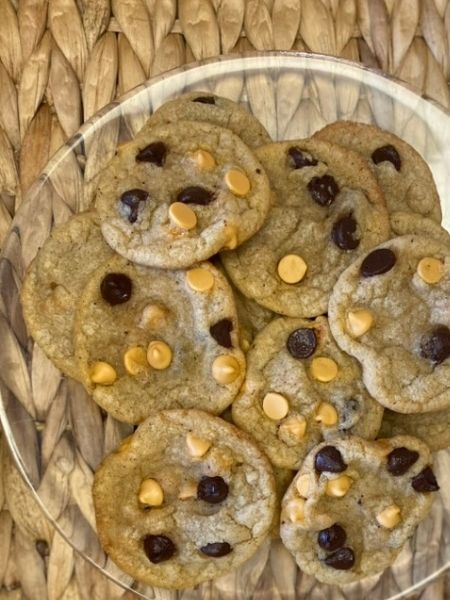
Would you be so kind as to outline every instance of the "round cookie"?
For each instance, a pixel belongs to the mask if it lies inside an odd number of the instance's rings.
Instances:
[[[315,138],[338,144],[360,153],[368,160],[375,170],[377,177],[386,199],[386,203],[389,213],[398,211],[415,213],[429,218],[440,224],[442,216],[439,198],[431,171],[426,163],[417,151],[407,143],[395,135],[372,125],[346,121],[341,121],[331,124],[315,134]]]
[[[72,339],[75,305],[91,272],[112,255],[112,251],[104,241],[99,227],[97,214],[93,212],[85,212],[72,217],[65,223],[54,228],[52,232],[29,267],[24,280],[21,295],[22,308],[28,331],[35,341],[58,368],[66,374],[77,379],[81,378],[75,357]]]
[[[268,534],[273,521],[276,500],[274,476],[269,462],[248,436],[221,419],[196,410],[173,410],[156,413],[140,425],[134,434],[117,451],[106,458],[95,474],[93,493],[98,534],[103,547],[118,566],[139,581],[160,587],[180,589],[192,587],[203,581],[215,578],[237,568],[255,552]]]
[[[248,297],[275,312],[294,317],[313,317],[326,312],[329,295],[340,273],[359,255],[388,238],[389,224],[383,197],[373,174],[361,156],[325,142],[313,140],[301,140],[271,144],[257,149],[257,155],[266,170],[273,189],[272,205],[266,223],[253,238],[234,251],[223,252],[221,256],[226,270],[236,286]]]
[[[268,180],[259,162],[249,148],[231,131],[208,123],[180,121],[152,128],[132,141],[122,146],[102,174],[97,193],[95,203],[100,215],[102,232],[109,245],[121,255],[137,263],[162,268],[183,268],[210,257],[223,248],[234,248],[252,236],[262,225],[269,209],[270,196]]]
[[[225,98],[206,92],[200,92],[196,91],[185,94],[163,104],[149,119],[146,124],[138,135],[146,134],[148,130],[160,124],[176,122],[180,120],[197,121],[203,121],[229,129],[243,140],[251,149],[272,142],[269,134],[256,118],[239,104]]]
[[[395,212],[390,215],[390,220],[391,230],[396,235],[392,237],[414,234],[413,235],[425,236],[441,242],[450,246],[450,233],[435,221],[415,213]]]
[[[413,534],[418,523],[427,516],[433,500],[433,492],[439,489],[431,467],[431,455],[426,445],[414,437],[399,436],[390,439],[371,442],[356,437],[320,444],[310,452],[283,499],[280,532],[283,543],[292,554],[301,570],[325,583],[343,585],[382,571],[393,562],[407,540]]]
[[[361,369],[357,361],[343,353],[332,339],[326,317],[319,317],[314,321],[284,318],[275,319],[257,336],[247,355],[247,376],[243,389],[232,405],[233,420],[240,428],[252,434],[275,466],[293,469],[299,468],[305,456],[315,445],[323,440],[356,435],[368,438],[375,438],[379,430],[384,409],[369,396],[361,380]]]
[[[415,236],[402,236],[388,241],[358,259],[342,274],[334,288],[329,305],[329,316],[331,331],[341,348],[359,360],[363,368],[363,380],[371,395],[386,407],[401,413],[420,413],[450,408],[450,248],[433,239]]]
[[[245,373],[245,358],[239,346],[238,324],[232,293],[225,278],[208,262],[187,271],[163,271],[130,263],[121,257],[116,256],[95,271],[86,286],[77,308],[74,341],[83,381],[97,403],[119,420],[131,423],[139,423],[153,411],[170,408],[198,408],[217,414],[225,410],[237,394]]]
[[[414,435],[426,443],[432,452],[450,447],[450,409],[426,413],[412,414],[406,415],[385,409],[379,435],[381,437],[391,437],[397,435]]]

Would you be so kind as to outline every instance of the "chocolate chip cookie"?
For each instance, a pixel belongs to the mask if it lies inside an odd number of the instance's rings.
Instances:
[[[320,441],[356,435],[368,438],[375,438],[379,430],[384,409],[369,396],[361,380],[361,369],[357,361],[348,356],[339,349],[331,336],[326,318],[320,317],[314,321],[284,318],[275,319],[257,336],[247,355],[247,377],[241,392],[232,405],[233,420],[239,427],[253,435],[275,466],[293,469],[298,469],[307,453]]]
[[[192,587],[203,581],[215,578],[238,567],[254,553],[266,537],[272,524],[275,506],[275,483],[270,463],[248,436],[221,419],[196,410],[160,411],[142,423],[131,437],[117,451],[106,458],[95,474],[93,493],[98,534],[105,550],[119,567],[139,581],[160,587],[180,589]]]
[[[389,437],[397,435],[414,435],[426,443],[432,452],[450,447],[450,409],[425,413],[413,414],[402,414],[386,409],[384,413],[379,436],[382,437]]]
[[[419,413],[450,408],[450,247],[432,239],[415,236],[403,236],[388,241],[358,259],[341,275],[330,298],[329,315],[331,330],[341,348],[359,360],[363,368],[363,380],[371,395],[386,407],[401,413]]]
[[[441,242],[450,246],[450,233],[435,221],[416,213],[395,212],[390,214],[391,231],[396,235],[394,237],[412,234],[414,235],[425,236]]]
[[[268,175],[273,189],[273,201],[267,221],[256,235],[234,251],[221,253],[223,263],[234,284],[246,295],[272,311],[294,317],[313,317],[326,312],[330,293],[340,273],[361,254],[389,237],[389,223],[383,197],[373,174],[362,157],[357,154],[328,143],[316,140],[302,140],[272,144],[259,148],[256,152]]]
[[[431,456],[427,446],[414,437],[399,436],[390,439],[371,442],[356,437],[322,443],[310,452],[283,499],[280,532],[282,541],[295,558],[300,568],[325,583],[342,585],[382,571],[392,563],[420,521],[426,517],[433,500],[433,493],[439,489],[431,465]]]
[[[153,411],[169,408],[198,408],[217,414],[223,411],[235,398],[245,374],[245,359],[240,347],[236,312],[230,287],[220,272],[207,262],[187,271],[164,271],[133,264],[118,256],[114,257],[96,270],[87,283],[77,308],[74,340],[76,353],[85,386],[91,391],[96,402],[120,421],[139,423]]]
[[[137,263],[162,268],[183,268],[210,257],[223,248],[235,248],[249,238],[262,226],[269,208],[270,197],[268,180],[261,165],[249,148],[232,131],[207,123],[180,121],[155,127],[121,148],[101,176],[95,202],[101,218],[102,233],[112,248],[123,256]]]

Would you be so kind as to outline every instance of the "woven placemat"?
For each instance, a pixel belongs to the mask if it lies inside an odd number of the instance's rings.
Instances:
[[[450,107],[450,2],[446,0],[177,0],[0,0],[0,247],[14,214],[32,183],[57,148],[76,132],[81,124],[103,106],[148,78],[189,62],[217,55],[252,50],[299,50],[331,54],[377,67],[406,81],[420,92]],[[0,600],[78,600],[131,599],[135,596],[116,587],[85,561],[79,558],[45,520],[14,467],[3,443],[0,456]],[[439,600],[450,597],[442,578],[420,594],[421,600]]]

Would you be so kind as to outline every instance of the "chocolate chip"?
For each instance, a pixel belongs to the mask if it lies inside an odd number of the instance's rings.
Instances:
[[[210,543],[200,548],[200,551],[204,554],[211,557],[221,557],[226,555],[230,553],[232,549],[229,543],[225,542],[217,542],[213,543]]]
[[[321,206],[326,207],[332,204],[340,190],[338,184],[332,176],[325,174],[327,175],[313,177],[308,183],[307,188],[313,200]]]
[[[344,547],[339,549],[330,555],[326,557],[324,561],[326,565],[338,570],[348,570],[352,568],[354,564],[355,560],[354,554],[351,548]]]
[[[333,551],[344,546],[346,539],[346,532],[339,524],[335,524],[330,527],[322,530],[318,533],[318,543],[321,548],[328,551]]]
[[[150,144],[141,150],[139,152],[136,156],[136,161],[141,162],[148,162],[156,165],[162,167],[164,164],[167,152],[166,146],[162,141],[158,141]]]
[[[293,331],[289,336],[287,342],[287,348],[289,352],[294,358],[303,359],[310,357],[315,351],[317,344],[317,338],[314,329],[310,328],[300,328]]]
[[[392,163],[397,171],[400,171],[401,167],[401,160],[399,154],[394,146],[389,144],[378,148],[372,153],[372,161],[376,164],[386,161],[388,161]]]
[[[138,215],[138,211],[140,203],[149,200],[149,194],[145,190],[139,189],[133,189],[125,192],[121,195],[120,200],[123,205],[128,209],[128,213],[127,217],[129,222],[132,223],[136,222]]]
[[[43,559],[50,555],[49,554],[49,548],[48,544],[46,540],[38,539],[35,544],[36,549]]]
[[[387,468],[390,473],[395,476],[403,475],[419,458],[419,453],[411,450],[405,447],[399,447],[390,452],[387,458]]]
[[[231,336],[230,334],[233,328],[232,320],[224,318],[226,319],[222,319],[210,327],[210,333],[213,338],[222,346],[226,348],[231,348],[232,346]]]
[[[198,484],[197,493],[197,498],[212,504],[220,503],[227,498],[229,489],[227,483],[219,476],[211,477],[203,476]]]
[[[215,98],[212,96],[200,96],[194,99],[193,98],[193,102],[197,102],[199,103],[206,104],[215,105]]]
[[[366,278],[382,274],[387,272],[392,269],[396,262],[396,257],[392,250],[385,248],[379,248],[369,253],[364,259],[360,268],[361,275]]]
[[[344,471],[348,467],[343,460],[341,453],[333,446],[325,446],[316,454],[314,463],[316,472],[319,473],[326,472],[339,473]]]
[[[118,304],[122,304],[126,302],[130,299],[132,291],[132,281],[128,276],[122,273],[108,273],[103,279],[100,285],[101,294],[104,300],[113,306]]]
[[[211,191],[199,186],[192,186],[185,188],[178,193],[177,200],[180,202],[187,204],[192,204],[207,205],[214,199],[214,195]]]
[[[418,492],[424,493],[436,491],[440,489],[434,474],[430,466],[426,466],[419,474],[412,478],[412,487]]]
[[[359,238],[355,237],[356,227],[357,229],[357,223],[353,216],[350,214],[341,218],[335,222],[332,228],[331,237],[334,243],[342,250],[353,250],[357,248],[360,242]]]
[[[436,364],[440,364],[450,356],[450,331],[445,325],[438,325],[422,337],[420,352],[421,356],[430,360]]]
[[[318,161],[308,154],[301,151],[297,146],[293,146],[288,149],[288,154],[290,161],[291,166],[295,169],[300,169],[309,166],[314,166],[318,164]]]
[[[150,561],[156,564],[170,559],[176,553],[176,548],[171,539],[164,535],[147,535],[143,541],[145,553]]]

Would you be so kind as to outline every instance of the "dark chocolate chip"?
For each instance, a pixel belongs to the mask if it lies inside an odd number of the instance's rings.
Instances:
[[[364,259],[360,268],[361,275],[366,278],[382,274],[387,272],[393,268],[396,262],[396,256],[389,248],[379,248],[369,253]]]
[[[219,503],[225,500],[228,495],[228,491],[229,489],[227,483],[219,476],[213,477],[203,476],[198,484],[197,493],[197,498],[206,502],[213,504]]]
[[[42,558],[46,558],[49,554],[49,547],[47,541],[42,539],[40,539],[36,541],[35,545],[36,549],[41,556]]]
[[[317,338],[314,329],[310,328],[300,328],[293,331],[289,336],[287,340],[287,348],[289,352],[294,358],[303,359],[310,357],[315,351],[317,344]]]
[[[193,102],[198,102],[198,103],[215,105],[215,98],[212,96],[200,96],[194,99],[193,98]]]
[[[324,561],[326,565],[335,569],[340,570],[348,570],[352,568],[354,564],[355,560],[354,554],[351,548],[344,547],[337,550],[333,553],[326,557]]]
[[[141,150],[139,152],[136,156],[136,161],[141,162],[148,162],[156,165],[162,167],[164,164],[167,152],[166,145],[162,141],[158,141],[150,144]]]
[[[145,190],[139,189],[132,189],[125,192],[121,195],[120,200],[123,205],[127,207],[128,211],[127,217],[129,222],[132,223],[136,222],[138,216],[138,212],[139,206],[141,202],[146,202],[149,198],[149,194]]]
[[[313,200],[321,206],[326,207],[332,204],[340,190],[338,184],[332,176],[325,174],[327,175],[313,177],[308,183],[308,190]]]
[[[233,550],[228,542],[216,542],[214,543],[210,543],[200,548],[201,552],[206,555],[212,557],[221,557],[228,554]]]
[[[346,470],[347,466],[343,460],[341,453],[332,445],[323,447],[316,455],[314,463],[316,472],[319,473],[326,472],[339,473]]]
[[[419,459],[419,453],[404,447],[399,447],[390,452],[387,458],[387,468],[390,473],[395,476],[400,476],[407,472],[410,467]]]
[[[445,325],[438,325],[422,337],[420,352],[422,357],[430,360],[436,364],[440,364],[450,356],[450,330]]]
[[[231,336],[230,334],[233,329],[233,325],[230,319],[224,318],[226,319],[222,319],[210,327],[210,333],[213,338],[218,342],[218,344],[226,348],[231,348],[232,346]]]
[[[125,303],[130,299],[132,291],[132,281],[128,276],[122,273],[108,273],[103,279],[100,285],[101,294],[104,300],[112,306]]]
[[[357,223],[352,214],[348,215],[344,216],[334,223],[332,228],[331,237],[336,246],[343,250],[353,250],[357,248],[360,242],[359,238],[355,237],[355,233],[357,228]]]
[[[308,154],[303,152],[297,146],[293,146],[288,149],[288,154],[291,166],[295,169],[300,169],[309,166],[314,166],[318,164],[318,161]]]
[[[400,171],[401,167],[401,160],[399,154],[394,146],[389,144],[378,148],[372,153],[372,161],[376,164],[386,161],[388,161],[392,163],[397,171]]]
[[[430,466],[426,466],[419,474],[412,478],[412,487],[418,492],[424,493],[436,491],[440,489],[434,474]]]
[[[321,548],[328,551],[334,551],[344,546],[346,539],[346,532],[339,524],[335,524],[330,527],[322,530],[318,533],[318,543]]]
[[[214,199],[214,195],[211,191],[199,186],[192,186],[185,188],[178,193],[177,198],[178,201],[187,204],[192,204],[207,205]]]
[[[143,541],[145,553],[150,561],[156,564],[170,559],[176,553],[176,547],[170,538],[164,535],[147,535]]]

